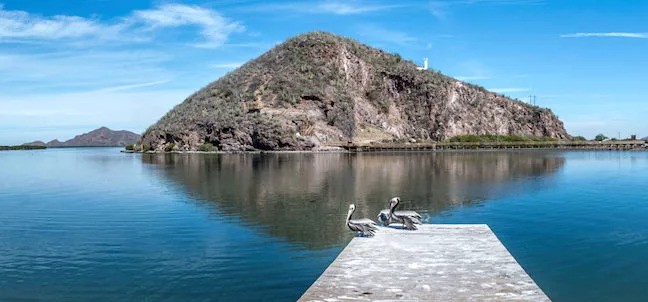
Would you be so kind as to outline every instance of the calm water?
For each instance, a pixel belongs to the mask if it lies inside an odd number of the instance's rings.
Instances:
[[[373,218],[391,196],[401,195],[405,207],[418,209],[430,223],[488,223],[510,251],[550,297],[557,301],[646,301],[648,297],[648,152],[490,152],[391,154],[155,155],[120,154],[116,148],[0,152],[0,301],[289,301],[298,298],[354,236],[342,226],[348,203],[355,202],[361,215]]]

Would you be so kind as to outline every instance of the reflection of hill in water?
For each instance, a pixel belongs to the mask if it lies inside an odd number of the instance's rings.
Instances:
[[[343,223],[348,204],[353,201],[358,205],[357,217],[375,217],[379,210],[385,207],[387,198],[398,195],[404,200],[404,208],[414,207],[422,212],[437,212],[458,204],[468,204],[474,201],[495,198],[518,187],[515,180],[552,174],[563,166],[565,158],[548,153],[528,152],[511,153],[497,152],[479,152],[447,153],[387,154],[272,154],[177,155],[143,155],[144,162],[164,166],[163,175],[180,184],[196,197],[216,204],[222,212],[239,216],[246,222],[265,227],[271,235],[285,238],[290,241],[301,243],[311,248],[321,248],[345,242],[352,234],[345,229]]]

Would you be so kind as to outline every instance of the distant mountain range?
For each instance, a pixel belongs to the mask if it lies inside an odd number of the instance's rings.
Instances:
[[[648,136],[643,138],[640,140],[648,141]]]
[[[36,141],[24,144],[30,146],[45,146],[49,148],[66,147],[99,147],[124,146],[135,143],[140,140],[141,136],[138,134],[125,130],[115,131],[106,127],[102,127],[89,132],[76,136],[69,140],[62,142],[57,139],[55,139],[46,143],[42,141]]]

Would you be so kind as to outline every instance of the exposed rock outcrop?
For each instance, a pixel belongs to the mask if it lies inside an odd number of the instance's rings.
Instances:
[[[312,32],[292,38],[195,93],[173,109],[144,133],[142,143],[160,151],[171,144],[180,150],[196,150],[202,143],[210,143],[222,150],[302,150],[354,142],[363,143],[385,140],[443,140],[457,135],[470,134],[493,134],[548,137],[563,139],[570,138],[561,121],[548,109],[532,106],[457,80],[431,70],[418,70],[414,63],[346,38],[322,32]]]

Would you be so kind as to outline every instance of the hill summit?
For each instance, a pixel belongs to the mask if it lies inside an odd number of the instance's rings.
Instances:
[[[162,150],[170,146],[178,150],[195,150],[207,142],[224,151],[258,150],[303,150],[345,144],[349,141],[363,143],[390,140],[443,140],[457,135],[474,134],[492,134],[547,137],[562,139],[570,138],[561,121],[548,109],[532,106],[457,80],[432,70],[419,70],[417,65],[400,57],[340,36],[322,32],[311,32],[291,38],[193,94],[169,112],[145,132],[141,142],[156,150]]]

